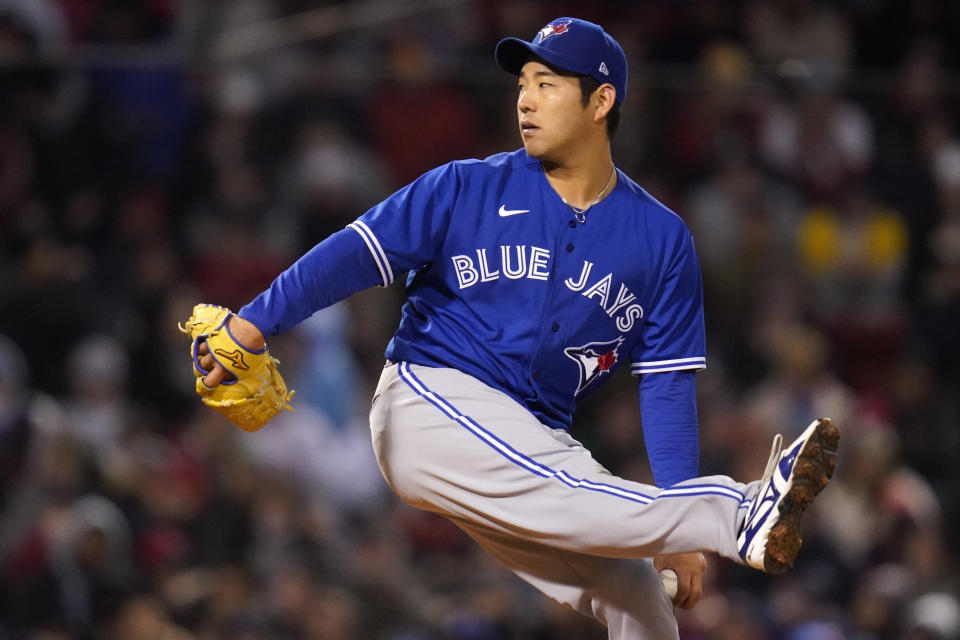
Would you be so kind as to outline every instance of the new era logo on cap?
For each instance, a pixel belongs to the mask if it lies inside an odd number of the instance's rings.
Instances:
[[[619,43],[596,24],[581,19],[564,17],[552,21],[538,31],[530,42],[517,38],[505,38],[498,43],[495,54],[498,64],[508,72],[518,75],[524,63],[533,56],[559,69],[578,74],[589,75],[601,83],[610,83],[616,89],[616,100],[621,103],[626,95],[627,81],[627,64],[626,57]]]

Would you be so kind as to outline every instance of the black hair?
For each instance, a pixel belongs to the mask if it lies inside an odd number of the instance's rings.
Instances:
[[[580,84],[581,96],[581,103],[585,107],[589,104],[591,96],[602,84],[592,76],[584,74],[578,74]],[[620,102],[615,102],[607,114],[607,134],[609,139],[612,139],[619,126],[621,118],[621,106]],[[617,97],[622,100],[622,95]]]

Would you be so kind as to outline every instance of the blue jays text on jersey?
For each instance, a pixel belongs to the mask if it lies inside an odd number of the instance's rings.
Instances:
[[[623,332],[629,332],[637,319],[643,316],[643,307],[633,302],[637,298],[622,282],[614,300],[610,301],[613,274],[609,273],[588,287],[586,286],[595,263],[585,260],[580,274],[577,278],[567,277],[563,282],[571,291],[580,292],[587,298],[596,298],[609,316],[617,315],[616,325]],[[499,252],[504,277],[511,279],[529,278],[546,281],[551,274],[550,268],[551,254],[549,249],[532,246],[512,246],[500,245]],[[452,256],[460,290],[481,283],[498,281],[502,269],[491,269],[485,249],[476,249],[476,264],[472,257],[467,255]]]
[[[611,194],[590,209],[581,225],[550,185],[539,162],[522,149],[485,159],[451,162],[426,173],[308,252],[240,313],[269,336],[287,330],[317,310],[366,287],[391,284],[397,275],[407,271],[407,294],[400,325],[387,348],[387,359],[458,369],[515,398],[549,427],[569,428],[577,397],[593,388],[629,359],[633,374],[702,369],[706,364],[700,271],[690,234],[682,221],[621,172]]]

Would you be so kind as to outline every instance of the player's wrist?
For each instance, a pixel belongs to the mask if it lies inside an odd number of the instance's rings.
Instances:
[[[228,326],[231,333],[240,344],[247,349],[256,351],[264,348],[266,343],[265,338],[260,330],[251,322],[237,315],[234,315],[230,318]]]

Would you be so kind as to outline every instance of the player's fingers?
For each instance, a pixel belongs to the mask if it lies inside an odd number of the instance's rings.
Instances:
[[[691,585],[691,577],[688,572],[680,570],[675,572],[677,575],[677,592],[672,600],[675,606],[683,608],[689,596]]]
[[[203,379],[203,384],[209,388],[213,388],[225,380],[231,380],[236,378],[216,360],[210,352],[208,344],[204,341],[197,345],[198,362],[201,368],[205,371],[209,372]]]
[[[200,356],[199,361],[200,365],[204,371],[211,371],[217,364],[214,358],[209,354]]]
[[[209,388],[213,388],[220,384],[228,375],[228,372],[220,365],[215,363],[215,360],[211,367],[203,367],[211,372],[203,378],[203,384]]]
[[[214,369],[217,363],[209,351],[209,347],[205,341],[201,341],[197,346],[196,352],[197,354],[197,361],[202,370],[209,372]]]
[[[693,573],[690,577],[686,585],[685,596],[681,601],[680,596],[680,589],[678,588],[677,606],[683,609],[692,609],[698,603],[702,596],[702,579],[700,573]]]

